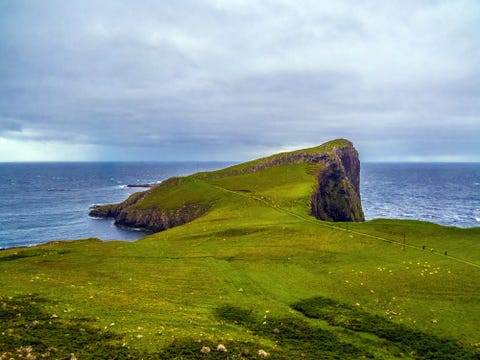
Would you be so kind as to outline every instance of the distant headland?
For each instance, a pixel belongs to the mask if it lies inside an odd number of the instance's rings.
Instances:
[[[283,172],[288,173],[295,166],[305,166],[311,178],[311,191],[308,201],[305,205],[305,211],[319,220],[350,222],[365,221],[360,196],[360,163],[357,151],[349,140],[337,139],[316,147],[289,152],[281,153],[211,172],[204,172],[185,177],[174,177],[166,180],[159,184],[145,184],[127,185],[131,187],[148,187],[150,190],[133,194],[126,200],[117,204],[96,206],[90,210],[90,216],[104,218],[114,218],[116,225],[145,229],[157,232],[186,223],[198,218],[209,211],[221,192],[226,190],[218,187],[219,182],[237,181],[235,189],[227,189],[233,192],[252,193],[256,184],[263,183],[267,186],[269,181],[274,181],[268,176],[277,176]],[[249,173],[248,182],[244,183],[236,180]],[[273,168],[277,170],[269,174]],[[284,187],[288,189],[288,182]]]

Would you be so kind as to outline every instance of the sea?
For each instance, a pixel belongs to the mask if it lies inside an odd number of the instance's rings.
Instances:
[[[228,162],[97,162],[93,163],[0,163],[0,249],[23,246],[31,246],[54,240],[68,240],[95,237],[105,241],[114,240],[134,241],[146,235],[144,231],[120,228],[114,225],[112,220],[90,218],[88,214],[91,206],[122,201],[131,194],[142,189],[127,185],[158,183],[170,177],[223,168],[234,163]],[[387,218],[423,220],[450,226],[465,227],[480,226],[480,163],[362,163],[361,178],[361,197],[366,219]]]

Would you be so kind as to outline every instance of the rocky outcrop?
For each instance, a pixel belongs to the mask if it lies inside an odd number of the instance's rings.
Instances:
[[[150,188],[154,186],[154,184],[150,184],[147,183],[143,184],[128,184],[127,187],[130,188]]]
[[[115,218],[115,225],[120,226],[142,229],[157,232],[187,223],[199,217],[205,213],[206,209],[195,204],[187,204],[175,209],[157,209],[159,208],[143,209],[137,208],[133,206],[128,207],[121,204],[102,206],[93,208],[90,213],[90,217]]]
[[[145,191],[133,194],[127,199],[121,203],[116,204],[95,206],[90,210],[89,216],[100,218],[111,218],[115,219],[115,225],[125,227],[135,228],[157,232],[187,223],[201,216],[208,210],[208,206],[187,200],[175,207],[162,206],[161,202],[154,206],[142,207],[142,201],[150,195],[152,191]],[[171,178],[158,185],[154,186],[153,190],[163,190],[163,188],[169,188],[178,186],[184,182],[179,178]]]
[[[360,192],[360,163],[357,152],[350,143],[350,146],[337,148],[324,160],[324,166],[316,173],[317,182],[310,200],[310,213],[318,219],[332,221],[356,222],[360,221],[364,221],[364,213],[361,205]]]
[[[97,218],[116,218],[121,212],[141,199],[146,195],[146,192],[139,192],[131,195],[126,200],[121,203],[117,204],[103,205],[97,205],[93,206],[90,210],[89,216]]]

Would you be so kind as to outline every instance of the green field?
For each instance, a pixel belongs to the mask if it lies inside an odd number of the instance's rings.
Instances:
[[[174,191],[155,190],[143,200],[142,207],[154,206],[166,196],[168,207],[192,199],[209,205],[208,213],[193,222],[152,235],[135,242],[104,242],[94,239],[51,243],[36,247],[0,251],[0,359],[19,358],[106,358],[175,358],[194,359],[259,358],[266,352],[271,359],[346,359],[367,358],[390,359],[480,359],[480,228],[461,229],[414,221],[378,220],[361,223],[333,223],[320,221],[308,215],[308,200],[315,180],[313,164],[293,164],[274,167],[257,172],[229,175],[228,171],[194,175],[179,181]],[[226,347],[226,352],[216,351],[219,343]],[[206,346],[212,350],[209,354],[200,354]]]

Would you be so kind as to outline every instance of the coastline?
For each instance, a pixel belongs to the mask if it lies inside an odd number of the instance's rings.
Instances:
[[[167,164],[166,169],[159,163],[136,164],[56,164],[19,164],[2,168],[0,190],[4,195],[0,201],[1,218],[0,223],[0,245],[1,249],[45,243],[55,238],[69,240],[92,237],[133,241],[141,237],[136,232],[114,226],[110,220],[100,220],[87,217],[91,205],[106,204],[123,201],[132,193],[142,189],[128,188],[124,184],[145,183],[154,184],[160,179],[181,174],[195,173],[200,166],[187,167],[183,164]],[[360,191],[366,220],[381,218],[418,220],[431,222],[439,225],[469,228],[480,226],[480,163],[458,164],[362,163]],[[68,190],[59,192],[47,192],[46,189],[56,187]],[[213,163],[210,168],[219,168],[219,163]]]

